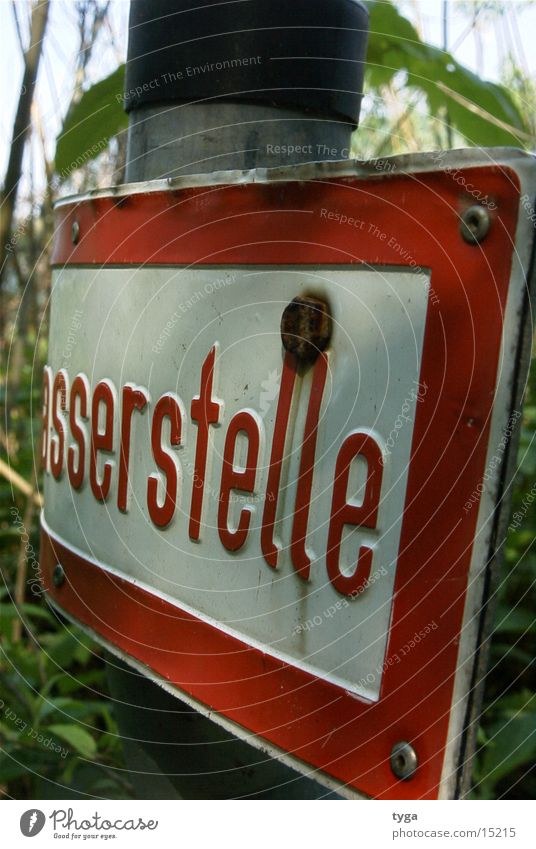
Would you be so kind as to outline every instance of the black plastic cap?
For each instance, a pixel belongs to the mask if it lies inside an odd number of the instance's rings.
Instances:
[[[131,0],[128,53],[125,89],[125,108],[127,112],[147,104],[219,100],[268,104],[283,107],[293,107],[357,124],[361,102],[368,28],[368,11],[356,0],[225,0]]]

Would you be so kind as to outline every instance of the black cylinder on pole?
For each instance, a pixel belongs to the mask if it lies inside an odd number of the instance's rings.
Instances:
[[[216,3],[212,0],[132,0],[125,93],[125,109],[131,111],[147,104],[222,101],[260,103],[283,107],[297,107],[306,111],[358,123],[362,92],[369,12],[357,0],[228,0]]]

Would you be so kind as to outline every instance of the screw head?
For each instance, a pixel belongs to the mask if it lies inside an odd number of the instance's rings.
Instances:
[[[56,588],[60,588],[64,584],[65,580],[65,573],[64,569],[62,565],[58,563],[55,567],[53,573],[52,577],[53,583]]]
[[[281,335],[284,348],[295,355],[298,360],[304,363],[311,363],[315,361],[321,351],[325,350],[331,338],[331,318],[328,306],[323,300],[317,298],[305,296],[300,296],[294,298],[283,311],[281,322]]]
[[[80,234],[80,223],[76,220],[72,222],[71,232],[72,244],[77,244],[79,240]]]
[[[480,205],[473,205],[464,210],[461,215],[460,230],[461,234],[465,241],[471,244],[476,244],[482,241],[487,235],[489,231],[491,222],[489,213],[487,209]]]
[[[402,780],[409,780],[414,774],[418,765],[418,760],[416,752],[412,745],[406,741],[399,741],[393,746],[390,757],[390,762],[391,768],[395,776]]]

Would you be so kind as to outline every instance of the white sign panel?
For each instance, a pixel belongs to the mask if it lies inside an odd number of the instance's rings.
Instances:
[[[391,609],[416,405],[423,399],[427,387],[420,383],[422,344],[428,300],[429,275],[406,270],[345,267],[192,269],[149,268],[67,269],[57,272],[50,338],[66,342],[53,344],[50,365],[53,375],[63,370],[68,391],[75,379],[86,384],[88,415],[81,416],[80,395],[74,399],[76,420],[83,434],[66,435],[65,453],[78,463],[81,438],[85,455],[90,453],[91,416],[99,409],[101,441],[95,455],[93,482],[89,462],[80,485],[74,488],[67,461],[58,479],[46,485],[45,523],[68,544],[185,609],[254,645],[372,701],[379,697]],[[291,291],[294,296],[313,295],[329,304],[334,325],[324,376],[318,377],[318,362],[295,377],[286,424],[279,485],[268,481],[274,462],[276,420],[282,397],[281,317]],[[312,484],[305,511],[298,506],[302,448],[307,418],[315,392],[320,392]],[[378,463],[377,515],[367,528],[352,519],[350,512],[371,498],[367,477],[373,464]],[[234,431],[233,469],[244,476],[225,495],[222,478],[226,442]],[[204,369],[212,367],[209,405],[214,408],[206,427],[197,413]],[[129,408],[130,442],[124,442],[126,390],[138,394]],[[306,537],[293,546],[293,525],[301,514]],[[172,434],[170,406],[180,411],[180,435]],[[350,458],[348,481],[342,481],[340,459],[345,450]],[[128,475],[121,475],[120,443],[128,454]],[[352,586],[351,575],[366,568],[365,581]],[[99,314],[98,328],[75,318]],[[89,415],[97,384],[105,390]],[[171,510],[163,510],[167,486],[174,502]],[[170,484],[165,468],[171,461],[177,479]],[[338,516],[346,502],[350,508],[348,524]],[[68,433],[69,410],[57,409]],[[106,411],[112,411],[113,429],[106,435]],[[206,430],[205,461],[200,465],[200,445]],[[342,579],[338,585],[328,567],[329,558]],[[95,497],[108,474],[105,499]],[[228,532],[221,531],[223,501]],[[57,456],[54,435],[49,462]],[[308,581],[299,572],[300,565],[308,567]],[[238,532],[241,520],[247,523],[247,533]],[[367,450],[354,450],[364,439]]]

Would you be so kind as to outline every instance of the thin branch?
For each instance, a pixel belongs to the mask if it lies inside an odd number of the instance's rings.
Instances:
[[[11,232],[15,205],[21,173],[25,143],[28,133],[31,108],[42,50],[49,9],[49,0],[40,0],[32,7],[29,46],[24,55],[24,67],[23,80],[14,122],[9,156],[3,190],[0,197],[0,283],[1,285],[6,259],[6,246]]]
[[[25,537],[28,538],[30,528],[32,523],[35,510],[35,503],[33,498],[29,497],[27,501],[26,508],[23,517],[23,527],[24,533],[21,534],[17,561],[15,587],[14,588],[14,602],[18,612],[20,613],[25,599],[28,558],[26,552],[26,546]],[[20,615],[13,619],[12,624],[12,639],[13,643],[19,642],[22,636],[22,629],[23,625],[22,616]]]
[[[0,475],[9,481],[10,484],[26,496],[34,501],[35,505],[42,508],[43,502],[43,498],[34,488],[31,484],[2,459],[0,457]]]
[[[22,55],[24,56],[26,50],[24,46],[24,41],[22,36],[22,32],[20,27],[20,23],[18,18],[17,7],[15,0],[11,0],[12,11],[18,40]]]
[[[397,134],[418,104],[421,96],[420,93],[416,98],[407,105],[405,109],[388,129],[385,135],[372,155],[372,158],[377,158],[381,156],[391,138]]]

